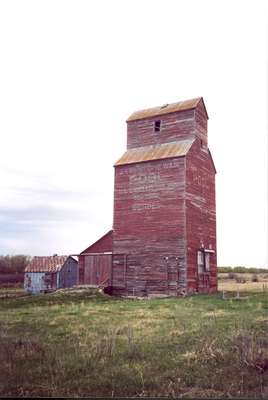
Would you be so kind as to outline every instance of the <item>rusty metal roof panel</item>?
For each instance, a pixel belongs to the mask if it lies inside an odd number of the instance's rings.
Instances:
[[[34,256],[29,265],[25,268],[25,272],[56,272],[60,271],[66,261],[68,257],[69,256]]]
[[[161,106],[137,111],[130,115],[130,116],[127,120],[127,122],[146,118],[176,112],[193,109],[195,109],[201,100],[204,104],[202,96],[198,98],[192,99],[169,104],[165,104]]]
[[[170,158],[184,156],[188,153],[195,139],[194,138],[188,140],[172,142],[158,145],[154,145],[143,147],[136,148],[127,150],[123,155],[114,165],[115,166],[140,162],[150,161],[154,160]]]

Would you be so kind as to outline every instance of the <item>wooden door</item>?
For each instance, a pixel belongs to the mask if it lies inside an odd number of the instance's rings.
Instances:
[[[103,285],[108,286],[108,284],[110,281],[111,276],[112,260],[112,255],[108,254],[110,255],[103,255],[97,256],[98,258],[97,271],[98,271],[97,275],[98,283],[99,285]]]
[[[103,285],[108,286],[110,280],[112,264],[112,254],[99,254],[93,255],[85,256],[84,275],[84,284],[97,285]]]
[[[210,272],[209,274],[210,266],[210,254],[205,252],[204,250],[199,250],[197,254],[197,264],[198,276],[197,291],[201,293],[208,293],[210,288]]]
[[[85,263],[85,283],[88,284],[94,285],[98,285],[98,278],[97,263],[98,259],[97,256],[93,255],[91,256],[86,256]]]
[[[172,296],[176,296],[177,295],[178,285],[178,264],[175,259],[174,261],[172,259],[168,261],[167,266],[167,276],[168,290],[168,294]]]

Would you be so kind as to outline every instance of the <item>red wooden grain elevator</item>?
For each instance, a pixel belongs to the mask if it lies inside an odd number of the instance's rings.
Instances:
[[[207,141],[207,125],[208,115],[202,98],[198,98],[135,112],[127,119],[127,150],[115,164],[113,246],[112,289],[114,294],[135,295],[165,294],[176,295],[194,292],[212,292],[217,290],[215,179],[216,172]]]
[[[127,119],[127,150],[115,164],[114,201],[114,213],[113,230],[83,252],[80,257],[80,283],[98,283],[104,279],[111,292],[116,295],[130,295],[139,296],[156,295],[177,295],[198,292],[213,292],[217,290],[215,179],[216,172],[207,141],[207,123],[208,117],[203,98],[198,98],[135,112]]]

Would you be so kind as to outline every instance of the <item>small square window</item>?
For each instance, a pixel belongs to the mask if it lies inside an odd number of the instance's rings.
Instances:
[[[161,120],[156,120],[154,123],[154,130],[155,132],[159,132],[161,128]]]

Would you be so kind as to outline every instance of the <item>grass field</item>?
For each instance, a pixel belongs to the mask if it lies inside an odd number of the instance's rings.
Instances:
[[[218,276],[218,291],[224,291],[231,292],[229,291],[250,292],[268,292],[268,274],[255,274],[245,273],[241,274],[237,273],[235,274],[237,279],[228,279],[228,273],[219,273]],[[253,275],[257,276],[257,282],[252,281]],[[243,278],[244,282],[238,282]]]
[[[180,299],[175,298],[144,300],[119,299],[92,292],[60,293],[13,298],[5,297],[0,300],[0,396],[52,396],[127,396],[214,397],[268,397],[268,297],[266,293],[247,293],[247,298],[240,300],[231,299],[223,300],[221,294],[211,295],[201,295]]]

